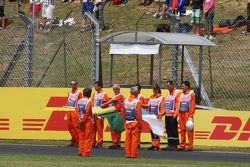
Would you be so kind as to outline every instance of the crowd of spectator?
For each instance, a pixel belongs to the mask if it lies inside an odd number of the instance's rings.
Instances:
[[[168,16],[168,13],[171,13],[175,15],[181,15],[186,12],[186,5],[192,10],[191,21],[192,27],[196,35],[202,35],[200,27],[201,21],[204,20],[207,27],[207,38],[212,40],[214,32],[213,26],[214,22],[215,0],[155,0],[155,13],[152,14],[153,18],[157,18],[165,20]],[[29,12],[30,16],[35,18],[36,26],[37,29],[42,26],[47,29],[51,29],[52,25],[53,16],[53,12],[55,8],[55,0],[30,0],[29,8]],[[104,30],[106,27],[104,23],[104,9],[106,1],[104,0],[82,0],[82,6],[81,10],[83,17],[82,26],[81,31],[88,31],[91,27],[91,23],[87,18],[85,13],[88,11],[94,15],[100,22],[100,31]],[[6,25],[5,21],[4,12],[5,0],[0,0],[0,15],[1,23],[0,25],[3,29]],[[246,26],[247,24],[246,32],[250,32],[250,25],[249,21],[250,17],[250,0],[247,0],[247,17]],[[139,6],[148,6],[154,3],[153,0],[139,0],[138,3]],[[116,5],[125,4],[129,1],[125,0],[110,0],[110,4],[112,3]],[[80,0],[63,0],[60,2],[64,4],[69,3],[80,3]],[[43,19],[41,22],[40,16],[40,12]],[[20,1],[17,2],[20,3]]]

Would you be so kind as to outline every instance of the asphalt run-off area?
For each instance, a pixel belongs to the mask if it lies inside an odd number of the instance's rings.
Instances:
[[[224,162],[233,162],[250,163],[250,153],[233,153],[221,152],[199,151],[164,151],[160,150],[156,151],[150,151],[143,148],[139,150],[139,158],[163,159],[178,160],[191,160],[195,161]],[[77,152],[78,147],[69,147],[44,145],[40,145],[8,144],[0,144],[0,154],[26,154],[47,155],[74,156],[77,156],[78,150]],[[119,157],[123,158],[125,155],[124,148],[117,149],[99,148],[94,148],[91,153],[91,157]]]

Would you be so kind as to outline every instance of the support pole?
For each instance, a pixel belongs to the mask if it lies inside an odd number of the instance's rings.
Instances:
[[[36,26],[35,21],[35,0],[32,0],[32,15],[33,27],[35,30],[35,24]]]
[[[102,86],[103,84],[102,78],[101,75],[102,77],[101,71],[102,73],[101,67],[102,69],[101,62],[101,46],[99,41],[100,37],[100,24],[98,20],[89,12],[87,12],[89,11],[85,12],[86,16],[95,24],[95,33],[94,37],[95,45],[95,79],[93,80],[98,81],[102,82],[101,83]]]
[[[181,66],[181,84],[183,82],[184,78],[184,45],[182,45],[182,53]]]
[[[202,62],[203,50],[203,46],[200,46],[199,51],[199,68],[198,77],[199,75],[198,84],[198,102],[200,105],[201,97],[201,89],[202,75]]]
[[[25,55],[24,75],[24,86],[26,87],[30,87],[32,83],[33,77],[33,72],[32,74],[33,69],[33,65],[34,49],[34,27],[31,19],[27,17],[24,15],[20,14],[21,19],[22,18],[26,25],[26,40],[24,45]]]
[[[139,57],[137,53],[136,58],[136,64],[137,70],[136,68],[137,72],[137,74],[136,77],[137,75],[137,79],[136,83],[139,83]]]
[[[211,97],[214,98],[213,87],[213,82],[212,67],[211,53],[211,49],[212,48],[208,47],[208,52],[209,60],[209,64],[210,78],[210,85],[211,93]]]
[[[178,45],[173,45],[175,46],[172,46],[171,56],[172,62],[172,79],[175,85],[177,85],[178,81]]]
[[[158,84],[161,88],[161,73],[162,59],[162,45],[160,45],[159,48],[158,64]]]
[[[109,86],[111,87],[113,83],[112,84],[112,80],[113,66],[113,54],[110,54],[110,60],[109,73]]]
[[[149,81],[150,85],[153,85],[153,75],[154,61],[154,55],[150,55],[150,80]]]
[[[63,42],[64,44],[63,45],[64,59],[64,85],[66,88],[68,84],[67,83],[67,59],[66,48],[65,33],[65,29],[64,31],[64,35]]]
[[[172,79],[175,85],[177,85],[178,81],[178,45],[173,45],[172,48],[171,52],[172,64]],[[177,14],[173,14],[169,12],[167,12],[167,15],[172,19],[173,23],[173,31],[174,33],[178,33],[179,31],[180,16],[177,12]]]

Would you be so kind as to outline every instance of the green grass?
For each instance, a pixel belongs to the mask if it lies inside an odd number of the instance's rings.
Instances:
[[[70,143],[68,142],[70,141],[60,140],[25,140],[19,139],[21,140],[0,140],[0,144],[18,144],[37,145],[53,145],[63,147]],[[250,148],[248,147],[231,147],[207,146],[203,146],[195,145],[195,150],[198,151],[203,151],[222,152],[239,152],[250,153]],[[143,148],[147,148],[151,146],[151,144],[149,143],[142,143],[141,146]],[[104,142],[103,147],[108,147],[112,143],[108,142]],[[167,146],[164,144],[161,145],[162,149],[163,148]]]
[[[69,166],[70,167],[74,166],[103,167],[159,167],[163,166],[170,167],[214,167],[246,167],[250,164],[237,163],[227,162],[214,162],[192,161],[187,161],[165,160],[158,160],[138,158],[138,159],[113,158],[94,158],[96,157],[85,158],[74,156],[59,156],[37,155],[27,155],[0,155],[0,163],[1,161],[0,167],[17,167],[21,166],[32,167],[44,167],[42,166],[51,167],[59,167],[63,166],[65,167]]]

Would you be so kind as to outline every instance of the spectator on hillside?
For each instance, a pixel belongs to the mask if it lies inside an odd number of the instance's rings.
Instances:
[[[165,19],[166,17],[166,5],[168,4],[169,0],[156,0],[156,13],[152,16],[155,18]]]
[[[95,0],[94,3],[94,7],[95,17],[99,20],[100,24],[100,30],[104,30],[105,29],[104,18],[104,12],[105,0]]]
[[[5,26],[5,21],[4,14],[4,10],[5,0],[0,0],[0,15],[1,23],[1,27],[4,28]]]
[[[70,3],[74,3],[72,2],[76,3],[80,3],[80,0],[62,0],[61,3],[68,3],[66,2]]]
[[[213,38],[213,36],[212,36],[214,33],[213,27],[214,17],[215,4],[215,0],[205,0],[204,7],[204,11],[203,9],[204,13],[206,22],[207,32],[206,38],[208,38],[210,40],[214,39]]]
[[[49,30],[51,29],[52,25],[53,13],[55,6],[55,0],[44,0],[43,3],[42,16],[45,20],[45,26],[47,26]]]
[[[191,21],[192,24],[196,35],[200,35],[200,27],[199,27],[202,15],[203,8],[203,4],[204,0],[192,0],[190,5],[192,6],[192,10],[193,12],[192,16]]]
[[[83,16],[82,27],[81,31],[83,32],[90,29],[91,27],[91,22],[87,17],[85,13],[85,12],[90,11],[88,12],[93,13],[94,5],[93,1],[91,0],[83,0],[82,3],[82,14]]]
[[[41,10],[41,5],[40,0],[34,0],[34,13],[35,17],[36,21],[35,19],[36,24],[36,28],[38,28],[39,22],[39,17]],[[33,0],[30,0],[29,9],[30,16],[32,19],[33,11]]]
[[[141,6],[148,6],[152,4],[152,0],[143,0],[144,1],[139,4]]]
[[[62,0],[61,3],[65,3],[69,2],[70,4],[70,1],[68,0]]]

